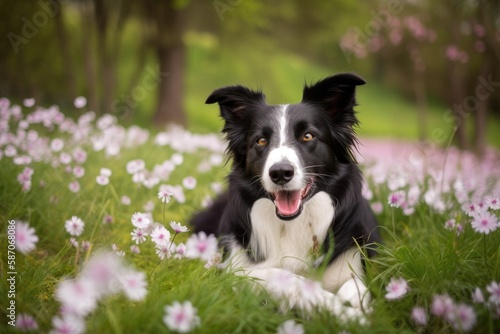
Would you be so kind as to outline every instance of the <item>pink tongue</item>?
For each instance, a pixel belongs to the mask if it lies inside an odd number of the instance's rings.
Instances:
[[[286,216],[290,216],[298,212],[300,206],[301,200],[300,191],[281,191],[276,194],[275,199],[275,204],[280,214]]]

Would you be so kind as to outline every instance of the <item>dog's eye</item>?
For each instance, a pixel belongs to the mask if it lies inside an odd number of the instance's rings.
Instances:
[[[307,133],[305,133],[302,137],[302,141],[307,142],[313,140],[315,137],[315,135],[309,132]]]
[[[266,146],[268,144],[268,140],[266,138],[262,137],[258,139],[257,139],[256,143],[260,146]]]

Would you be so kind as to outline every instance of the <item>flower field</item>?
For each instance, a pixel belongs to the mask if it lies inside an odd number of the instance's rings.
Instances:
[[[367,180],[363,192],[380,221],[384,241],[378,256],[366,262],[368,285],[372,295],[371,310],[362,324],[355,320],[344,322],[321,310],[305,316],[294,311],[278,312],[280,302],[267,298],[265,291],[255,291],[247,284],[249,279],[221,271],[215,265],[222,259],[213,236],[191,234],[189,223],[190,215],[207,205],[225,186],[225,177],[231,164],[224,164],[225,143],[218,134],[195,134],[177,127],[156,131],[133,126],[126,128],[111,114],[99,116],[85,109],[85,99],[77,98],[72,109],[62,113],[57,106],[41,107],[29,98],[20,106],[3,97],[0,101],[0,236],[2,279],[0,286],[2,304],[0,332],[107,333],[199,332],[204,333],[291,333],[452,332],[495,333],[500,331],[500,153],[490,150],[482,159],[451,148],[444,150],[429,144],[419,146],[382,140],[361,140],[358,156]]]

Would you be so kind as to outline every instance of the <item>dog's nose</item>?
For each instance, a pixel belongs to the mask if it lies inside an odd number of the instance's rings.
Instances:
[[[273,165],[269,170],[269,175],[271,179],[275,184],[279,184],[282,185],[287,183],[293,179],[294,173],[294,168],[291,164],[286,162],[281,162],[283,163],[278,163]]]

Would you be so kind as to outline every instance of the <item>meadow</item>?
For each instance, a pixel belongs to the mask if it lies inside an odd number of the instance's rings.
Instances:
[[[246,277],[238,277],[218,269],[215,264],[219,260],[213,238],[194,235],[187,231],[191,214],[208,204],[225,186],[225,176],[230,166],[224,159],[225,143],[218,134],[199,134],[175,127],[160,131],[134,126],[124,127],[114,115],[97,116],[86,109],[84,98],[75,99],[75,107],[62,113],[57,106],[43,107],[30,98],[18,105],[3,97],[0,101],[0,180],[0,204],[2,264],[2,332],[107,333],[191,332],[208,333],[262,333],[266,332],[347,333],[463,332],[494,333],[500,331],[500,216],[499,154],[491,149],[481,161],[469,153],[430,145],[418,146],[384,140],[362,139],[358,154],[366,179],[364,195],[370,202],[381,224],[384,243],[378,247],[379,255],[367,262],[367,282],[372,295],[371,312],[366,312],[366,322],[339,320],[320,309],[306,316],[293,310],[278,312],[280,301],[269,299],[265,292],[251,290]]]
[[[152,127],[149,120],[154,106],[154,93],[148,94],[132,118],[122,119],[116,114],[97,114],[87,109],[84,98],[76,98],[72,106],[42,106],[32,99],[21,101],[0,100],[0,229],[2,280],[0,291],[2,304],[0,332],[109,333],[191,332],[198,333],[336,333],[376,333],[449,332],[495,333],[500,331],[500,230],[499,219],[500,173],[498,152],[492,149],[481,159],[468,152],[461,152],[440,141],[430,141],[421,146],[404,141],[417,138],[415,105],[371,81],[358,92],[360,127],[359,161],[366,177],[364,192],[381,224],[384,243],[378,247],[379,255],[367,262],[367,282],[373,298],[366,322],[337,320],[322,309],[306,316],[295,311],[278,312],[280,301],[270,299],[265,292],[251,290],[246,277],[238,277],[217,268],[218,254],[213,238],[193,235],[188,229],[191,215],[205,206],[223,189],[230,164],[224,157],[225,144],[218,132],[221,126],[216,106],[204,106],[203,101],[212,90],[224,85],[238,83],[265,90],[269,103],[298,102],[304,81],[312,82],[337,71],[309,64],[301,58],[277,53],[268,58],[263,51],[249,56],[245,64],[230,61],[239,50],[223,52],[211,35],[190,35],[185,102],[189,129]],[[444,107],[432,102],[429,106],[429,130],[441,129],[451,135],[451,125],[443,120]],[[491,146],[499,147],[499,131],[488,131]],[[498,128],[499,120],[490,119],[489,130]],[[132,69],[126,58],[120,69]],[[259,78],[265,78],[266,86],[260,86]],[[383,139],[392,136],[398,140]]]

